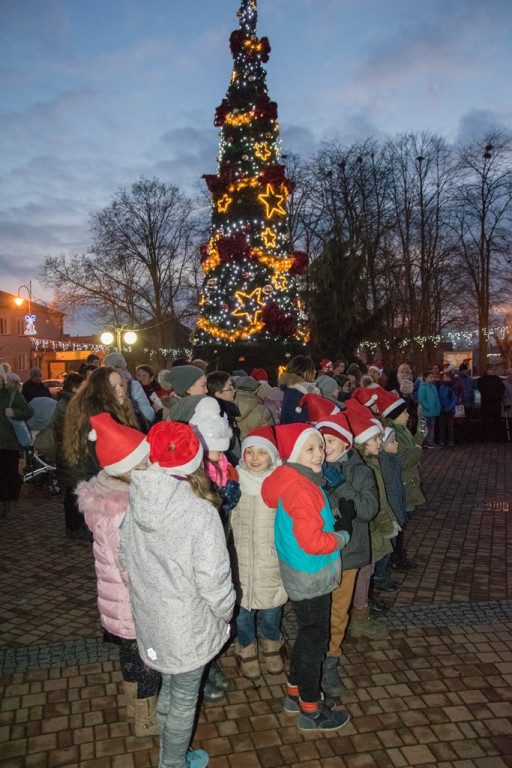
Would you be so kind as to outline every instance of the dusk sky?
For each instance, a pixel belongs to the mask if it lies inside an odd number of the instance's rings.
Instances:
[[[214,111],[226,92],[232,68],[228,36],[238,25],[239,0],[47,0],[0,0],[1,57],[0,70],[0,289],[15,293],[19,285],[32,280],[35,295],[48,300],[52,295],[36,282],[45,256],[86,251],[90,243],[89,214],[108,205],[119,187],[130,187],[142,174],[178,186],[193,195],[203,173],[215,173],[219,131],[213,125]],[[272,50],[266,67],[269,96],[278,102],[282,149],[308,155],[324,141],[338,138],[343,142],[424,130],[436,132],[455,142],[481,136],[486,127],[512,128],[512,1],[504,0],[258,0],[258,35],[268,35]]]

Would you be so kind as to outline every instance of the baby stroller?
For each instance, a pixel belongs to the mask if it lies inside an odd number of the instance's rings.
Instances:
[[[36,433],[33,439],[32,445],[24,448],[25,456],[25,465],[23,469],[22,482],[29,483],[40,486],[46,482],[48,490],[51,495],[58,495],[61,491],[61,487],[57,475],[55,461],[55,439],[52,427],[48,427]]]

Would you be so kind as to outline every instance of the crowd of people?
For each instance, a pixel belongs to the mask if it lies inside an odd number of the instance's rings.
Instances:
[[[231,641],[241,674],[250,680],[287,671],[283,710],[294,715],[301,731],[336,731],[350,720],[337,701],[344,691],[339,665],[345,637],[379,639],[389,634],[381,615],[390,607],[384,596],[397,592],[402,584],[393,574],[418,567],[407,555],[407,525],[415,509],[425,503],[419,478],[423,449],[450,448],[475,437],[473,412],[477,387],[481,396],[479,439],[507,439],[512,403],[512,370],[501,380],[490,365],[476,382],[463,364],[456,374],[452,365],[434,366],[415,379],[408,363],[387,374],[377,362],[366,369],[324,359],[318,367],[309,356],[293,357],[272,387],[265,369],[208,372],[206,361],[179,359],[157,375],[150,365],[138,365],[132,378],[123,355],[114,351],[101,360],[92,354],[79,371],[67,373],[58,402],[52,399],[36,368],[22,387],[18,377],[0,366],[0,516],[13,515],[18,497],[20,445],[13,421],[33,421],[33,432],[50,427],[55,435],[57,469],[63,489],[65,530],[70,539],[93,540],[100,616],[106,639],[118,645],[128,719],[133,718],[136,737],[159,735],[161,768],[200,768],[208,763],[207,753],[190,747],[198,701],[221,701],[231,684],[218,661]],[[298,623],[288,666],[281,626],[283,607],[289,600]]]

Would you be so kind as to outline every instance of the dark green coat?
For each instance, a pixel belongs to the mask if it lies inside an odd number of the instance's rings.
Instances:
[[[375,456],[366,456],[362,458],[365,463],[373,472],[377,486],[379,497],[379,510],[376,516],[370,523],[371,551],[371,562],[376,563],[386,555],[392,553],[393,547],[390,537],[394,530],[394,523],[396,518],[387,499],[384,481],[378,458]]]
[[[401,425],[390,419],[385,419],[385,425],[392,427],[395,431],[395,435],[399,446],[398,451],[403,455],[402,471],[402,475],[406,496],[406,503],[407,507],[415,507],[425,503],[425,498],[422,493],[420,486],[420,465],[422,458],[422,445],[426,436],[422,433],[418,432],[413,436],[406,426]]]
[[[5,413],[5,409],[9,407],[9,402],[12,394],[12,390],[4,386],[0,390],[0,450],[9,450],[20,451],[22,448],[18,441],[13,427]],[[27,420],[35,413],[20,392],[16,392],[10,407],[13,409],[15,419],[20,420]]]

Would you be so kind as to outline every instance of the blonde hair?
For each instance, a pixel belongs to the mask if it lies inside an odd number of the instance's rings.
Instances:
[[[127,396],[122,406],[118,401],[109,379],[112,373],[120,374],[115,368],[107,366],[95,369],[77,393],[70,400],[66,413],[63,436],[63,449],[66,462],[72,466],[78,465],[87,459],[88,447],[88,435],[91,428],[90,417],[104,412],[108,413],[119,423],[139,430],[139,426],[130,400]]]
[[[210,481],[205,472],[204,468],[200,466],[192,473],[188,477],[191,487],[195,495],[210,502],[212,504],[218,509],[221,504],[221,498],[211,487]]]
[[[299,376],[307,382],[312,383],[316,377],[316,367],[314,362],[311,357],[299,355],[291,359],[286,368],[286,372],[292,374]]]

